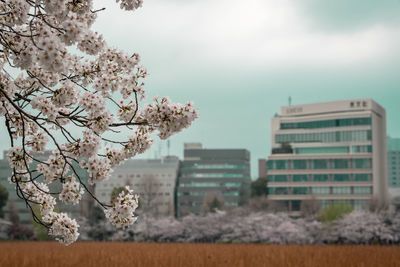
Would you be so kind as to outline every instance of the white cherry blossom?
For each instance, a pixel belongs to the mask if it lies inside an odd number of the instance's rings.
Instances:
[[[78,1],[62,0],[6,0],[0,2],[0,115],[4,118],[5,128],[9,134],[11,146],[6,156],[13,171],[10,182],[14,184],[18,195],[25,201],[27,208],[33,210],[33,205],[39,205],[41,218],[33,214],[34,219],[48,228],[50,234],[66,245],[75,241],[79,235],[77,222],[65,214],[55,212],[56,198],[65,203],[74,205],[78,203],[87,187],[85,183],[92,184],[108,179],[112,172],[112,168],[149,149],[157,133],[162,140],[188,127],[199,116],[191,101],[186,104],[173,103],[168,97],[156,98],[153,104],[143,105],[146,95],[144,80],[147,76],[147,71],[141,64],[140,56],[133,51],[125,51],[109,45],[101,33],[93,31],[92,27],[99,12],[108,12],[102,9],[94,10],[93,0]],[[104,208],[107,218],[118,227],[125,227],[137,220],[134,214],[138,201],[138,196],[132,194],[132,190],[127,188],[109,208],[109,203],[102,203],[92,194],[95,201]],[[122,10],[132,11],[142,6],[143,0],[115,0]],[[52,182],[62,186],[62,192],[50,192],[48,186]],[[85,180],[78,176],[77,168],[86,169],[89,179]],[[53,149],[52,153],[44,159],[46,149]],[[111,143],[114,147],[105,147],[106,143]]]

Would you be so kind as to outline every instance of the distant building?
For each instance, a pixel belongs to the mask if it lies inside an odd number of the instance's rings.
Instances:
[[[140,212],[147,212],[157,216],[174,216],[175,212],[174,206],[174,193],[179,166],[179,159],[174,156],[168,156],[161,159],[136,159],[128,160],[123,164],[114,168],[111,176],[108,180],[97,183],[95,191],[98,199],[104,203],[110,203],[111,198],[111,194],[114,188],[122,187],[129,185],[140,198]]]
[[[259,159],[258,162],[258,177],[256,178],[262,177],[267,175],[266,160],[267,159]]]
[[[8,153],[5,150],[2,161],[0,159],[0,184],[6,187],[9,194],[7,204],[4,208],[5,214],[5,218],[9,220],[10,209],[15,209],[15,210],[19,217],[20,223],[29,227],[32,226],[32,218],[30,209],[26,206],[25,201],[21,199],[17,196],[14,184],[10,184],[8,180],[12,174],[12,170],[9,165],[6,154]],[[85,193],[79,205],[71,205],[63,204],[58,198],[56,199],[58,208],[61,212],[65,212],[74,217],[83,216],[88,216],[93,203],[93,200],[90,195]],[[77,167],[76,170],[83,182],[88,186],[89,190],[93,190],[93,187],[87,185],[88,177],[87,171]],[[61,183],[55,180],[49,187],[51,192],[60,192],[62,188]],[[36,158],[43,161],[47,160],[51,153],[51,151],[45,151],[44,153],[35,155]],[[32,163],[30,167],[34,169],[36,163]],[[41,177],[36,181],[42,181]]]
[[[391,198],[400,197],[400,138],[394,138],[388,137],[387,140],[388,149],[387,153],[388,155],[387,157],[388,175],[389,193],[391,197]]]
[[[179,173],[177,192],[177,217],[181,217],[191,213],[199,215],[205,211],[206,201],[213,201],[213,198],[217,199],[224,208],[235,207],[239,206],[247,202],[250,195],[250,184],[251,180],[250,173],[250,152],[244,149],[203,149],[200,143],[191,144],[185,144],[184,157]]]
[[[379,202],[386,202],[388,198],[386,136],[386,114],[385,109],[371,99],[356,99],[350,100],[288,106],[281,107],[281,114],[271,118],[271,142],[272,152],[267,161],[267,173],[269,177],[269,199],[281,202],[290,211],[299,211],[303,200],[313,197],[319,200],[323,207],[342,201],[348,202],[356,211],[368,205],[369,201],[374,198]]]

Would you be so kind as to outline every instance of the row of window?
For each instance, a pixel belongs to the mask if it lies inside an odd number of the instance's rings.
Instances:
[[[339,127],[358,126],[371,125],[371,119],[370,117],[367,117],[363,118],[352,118],[340,119],[326,120],[314,121],[304,122],[282,123],[280,124],[281,129],[309,129],[324,128]]]
[[[371,168],[371,158],[355,158],[351,159],[316,159],[310,160],[306,159],[288,160],[267,160],[267,170],[285,170],[294,169],[292,170],[301,169],[346,169],[350,168],[359,169],[367,169]]]
[[[353,131],[339,131],[329,132],[307,133],[301,133],[279,134],[275,134],[275,139],[276,143],[296,143],[319,142],[323,143],[346,142],[357,142],[372,141],[372,135],[371,130],[355,130]]]
[[[294,152],[296,153],[294,154],[348,154],[349,152],[349,147],[347,146],[337,146],[333,147],[307,147],[295,148]]]
[[[239,183],[227,182],[227,183],[209,182],[186,182],[179,185],[182,187],[239,187],[243,184]]]
[[[343,200],[317,200],[319,201],[321,205],[321,209],[325,209],[331,205],[335,205],[337,204],[344,203],[350,206],[355,210],[360,210],[368,207],[369,201],[370,200],[360,200],[358,199],[354,200],[350,199],[347,199]],[[286,210],[299,211],[301,210],[301,204],[302,200],[275,200],[278,204],[282,206],[282,210]],[[291,207],[291,209],[289,209],[289,204]]]
[[[189,192],[178,192],[177,195],[180,196],[205,196],[207,192],[195,192],[191,191]],[[222,192],[222,195],[225,196],[239,196],[239,192],[237,191],[233,191],[231,192]]]
[[[187,177],[206,178],[243,178],[245,174],[241,173],[190,173],[185,175]]]
[[[138,178],[143,177],[145,178],[150,176],[161,177],[172,177],[172,174],[158,173],[160,174],[156,173],[158,174],[125,174],[127,175],[122,174],[118,174],[118,178],[122,178],[126,177],[129,178],[133,178],[137,177]]]
[[[366,153],[372,153],[372,146],[370,145],[358,145],[356,146],[345,146],[323,147],[305,147],[295,148],[294,150],[295,154],[301,154],[299,155],[306,154],[348,154],[353,153],[351,154]]]
[[[191,201],[193,202],[181,202],[180,201],[179,206],[186,207],[184,206],[188,207],[186,206],[199,207],[203,205],[203,203],[201,202],[195,202]],[[239,206],[237,202],[224,202],[224,205],[227,206],[237,206],[235,207]]]
[[[268,182],[331,182],[329,181],[338,182],[345,182],[350,181],[363,182],[367,182],[371,181],[371,174],[296,174],[292,175],[268,175]]]
[[[351,194],[356,195],[368,195],[372,194],[372,188],[369,186],[355,186],[351,187],[347,186],[345,187],[288,187],[269,187],[267,192],[271,195],[306,195],[310,194],[321,195],[347,195]]]
[[[145,183],[141,184],[137,183],[134,184],[135,187],[148,186],[155,186],[159,187],[163,186],[170,187],[173,185],[171,184],[155,183],[149,184],[151,183],[146,183],[146,180]],[[117,184],[111,183],[101,183],[101,186],[104,187],[113,187],[111,188],[117,187],[121,187],[126,186],[121,184],[115,183]]]
[[[184,165],[183,168],[186,169],[245,169],[246,167],[245,165],[229,164],[193,164],[189,165]]]

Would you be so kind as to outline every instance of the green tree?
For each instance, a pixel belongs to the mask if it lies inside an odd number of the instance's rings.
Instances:
[[[7,203],[8,197],[8,192],[4,186],[2,185],[0,185],[0,218],[4,218],[4,214],[3,207],[5,207]]]
[[[251,197],[266,196],[268,193],[267,182],[268,184],[268,177],[266,176],[262,177],[260,177],[256,180],[251,182]]]
[[[224,199],[221,193],[219,192],[208,192],[203,199],[202,208],[203,215],[204,214],[206,214],[210,212],[214,213],[215,212],[218,210],[222,210],[224,207]]]
[[[339,203],[332,205],[332,204],[323,210],[321,212],[318,217],[318,221],[319,220],[323,222],[332,222],[338,219],[344,215],[352,212],[354,210],[353,209],[350,205],[345,202],[339,202]]]
[[[44,226],[38,223],[34,220],[32,218],[33,229],[33,233],[36,240],[41,241],[47,241],[52,239],[48,236],[48,229]],[[34,205],[33,207],[33,211],[36,216],[41,220],[42,220],[42,217],[40,211],[40,206],[38,205]]]

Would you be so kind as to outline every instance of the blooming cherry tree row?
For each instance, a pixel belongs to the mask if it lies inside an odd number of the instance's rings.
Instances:
[[[107,179],[115,166],[120,165],[126,160],[146,151],[152,145],[154,133],[165,139],[187,127],[199,116],[191,101],[185,104],[174,103],[167,97],[155,98],[154,103],[143,105],[146,94],[143,81],[148,73],[140,64],[139,54],[131,54],[108,45],[101,34],[90,29],[101,10],[94,10],[92,0],[0,0],[0,115],[5,118],[5,125],[10,137],[10,147],[7,157],[13,172],[9,181],[15,185],[17,195],[25,201],[36,222],[48,227],[50,234],[66,245],[73,243],[79,235],[77,222],[63,213],[55,212],[56,201],[77,205],[86,190],[104,209],[106,216],[115,227],[126,227],[136,222],[135,211],[138,204],[138,196],[128,187],[111,203],[100,203],[79,175],[78,168],[86,168],[89,178],[88,183],[93,184]],[[122,10],[132,11],[142,6],[142,0],[116,0]],[[62,192],[51,192],[49,185],[53,183],[62,183]],[[54,149],[47,160],[42,160],[38,155],[49,149]],[[33,205],[40,205],[40,216],[33,212]],[[106,141],[113,144],[112,148],[103,146]],[[122,128],[126,128],[130,134],[124,136]]]

